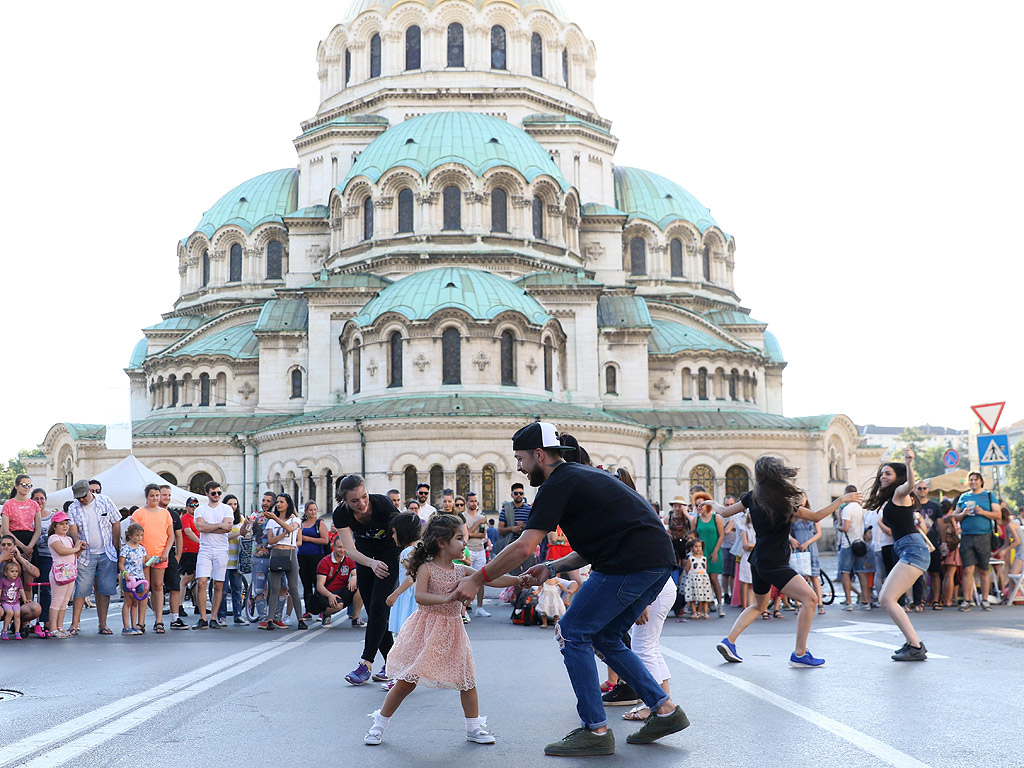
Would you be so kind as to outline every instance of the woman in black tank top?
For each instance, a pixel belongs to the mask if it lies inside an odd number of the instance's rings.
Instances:
[[[904,635],[906,642],[891,658],[896,661],[924,661],[927,657],[927,651],[917,634],[909,617],[898,603],[898,599],[927,571],[930,557],[927,540],[919,529],[914,517],[918,501],[913,492],[914,482],[914,451],[908,447],[905,451],[905,463],[893,462],[883,464],[879,469],[868,499],[863,506],[870,510],[882,509],[882,522],[892,530],[894,555],[900,559],[886,578],[879,597],[879,602]]]

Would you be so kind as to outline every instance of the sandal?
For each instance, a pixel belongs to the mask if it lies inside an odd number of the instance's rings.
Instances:
[[[63,630],[57,630],[50,633],[50,637],[61,639],[65,639],[70,637],[70,635],[67,631]]]
[[[622,719],[630,721],[645,721],[649,715],[644,716],[639,714],[642,710],[649,710],[646,705],[639,705],[634,707],[622,715]]]
[[[165,634],[165,628],[163,622],[158,622],[153,625],[153,628],[156,634]]]
[[[940,603],[934,603],[932,607],[933,610],[939,611],[943,610],[943,605]]]
[[[783,616],[780,610],[775,610],[773,614],[773,618],[779,619],[783,618]]]
[[[137,630],[142,634],[145,634],[146,630],[145,626],[143,625],[135,625],[133,628]]]
[[[66,631],[65,636],[73,637],[78,635],[80,632],[80,627],[73,627]]]
[[[919,604],[914,606],[914,612],[918,613],[923,612],[923,606]]]
[[[762,612],[761,617],[764,620],[770,620],[772,617],[770,613],[767,610]]]
[[[103,626],[98,629],[98,635],[112,635],[113,633],[109,627]]]

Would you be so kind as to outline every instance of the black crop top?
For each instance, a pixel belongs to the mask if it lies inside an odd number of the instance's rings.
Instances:
[[[905,536],[918,532],[914,522],[914,506],[897,506],[890,500],[884,505],[882,520],[892,531],[892,537],[895,542]]]

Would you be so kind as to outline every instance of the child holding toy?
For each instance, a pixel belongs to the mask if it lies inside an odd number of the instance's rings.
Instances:
[[[143,546],[144,528],[136,522],[131,522],[126,530],[126,544],[121,549],[119,556],[118,569],[124,581],[124,598],[122,610],[123,636],[143,635],[145,612],[144,602],[138,600],[135,593],[129,586],[127,576],[142,581],[145,577],[145,562],[147,558],[147,549]]]

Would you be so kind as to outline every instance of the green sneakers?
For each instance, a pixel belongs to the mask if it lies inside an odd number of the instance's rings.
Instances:
[[[676,706],[675,710],[668,716],[659,716],[652,712],[645,721],[643,726],[636,732],[627,736],[627,744],[646,744],[673,733],[683,730],[691,724],[680,706]]]
[[[584,756],[597,756],[614,754],[615,745],[613,733],[610,728],[605,734],[598,734],[581,727],[572,731],[561,740],[547,745],[544,751],[546,755],[575,757]]]

